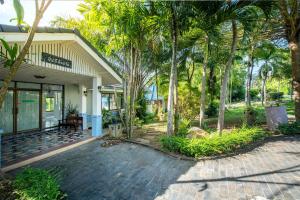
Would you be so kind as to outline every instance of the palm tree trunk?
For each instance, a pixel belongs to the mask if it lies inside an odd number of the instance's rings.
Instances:
[[[261,102],[262,106],[264,106],[266,101],[266,79],[268,78],[264,77],[262,78],[261,87]]]
[[[178,133],[179,123],[180,118],[179,120],[178,100],[178,77],[177,72],[178,74],[177,67],[175,67],[175,80],[174,97],[174,133],[176,134]]]
[[[266,85],[268,77],[266,77],[266,79],[264,81],[264,88],[263,86],[264,90],[263,93],[264,91],[264,105],[266,105],[267,99],[267,86]]]
[[[171,21],[172,23],[171,29],[172,45],[172,63],[170,77],[169,89],[168,102],[167,108],[168,112],[167,127],[167,135],[172,135],[174,134],[173,123],[173,115],[174,97],[174,93],[176,78],[175,76],[177,75],[176,70],[177,70],[176,66],[176,62],[177,42],[177,27],[175,13],[173,6],[174,5],[171,5],[171,9],[172,17]]]
[[[295,103],[295,115],[296,121],[300,121],[300,39],[298,35],[298,40],[294,40],[289,43],[289,46],[291,50],[292,71],[293,90],[293,95]]]
[[[202,75],[201,86],[201,91],[200,106],[199,123],[200,128],[203,128],[204,124],[205,107],[206,91],[206,75],[208,59],[208,46],[209,46],[208,42],[208,37],[206,37],[206,44],[207,42],[206,50],[206,54],[204,59]]]
[[[129,114],[128,127],[128,133],[127,137],[131,139],[133,126],[134,118],[133,120],[134,95],[134,83],[135,78],[134,74],[135,70],[135,61],[136,53],[134,47],[133,49],[133,44],[131,44],[131,56],[130,54],[131,58],[131,66],[130,73],[129,78],[130,76],[129,87],[129,110],[128,116]]]
[[[252,81],[253,69],[253,54],[254,48],[252,44],[251,46],[251,50],[249,54],[249,59],[247,69],[247,73],[246,90],[246,97],[245,95],[246,100],[245,103],[246,101],[246,106],[251,106],[251,97],[250,93]]]
[[[237,37],[237,28],[236,21],[234,20],[232,20],[232,32],[233,36],[232,37],[231,52],[228,60],[226,64],[224,75],[221,88],[220,95],[219,115],[218,120],[218,126],[217,126],[219,134],[221,135],[224,127],[224,120],[225,108],[225,104],[227,93],[227,87],[229,76],[229,75],[235,54],[237,43],[238,38]]]
[[[126,64],[126,59],[127,55],[126,52],[126,48],[124,48],[124,55],[123,62],[124,60],[123,71],[123,97],[124,101],[125,117],[125,129],[128,136],[129,138],[129,119],[128,112],[129,114],[128,105],[128,90],[129,86],[128,81],[128,72],[129,72],[127,67]]]

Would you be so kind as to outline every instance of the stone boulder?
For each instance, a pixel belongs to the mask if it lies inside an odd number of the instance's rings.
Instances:
[[[280,124],[284,124],[288,123],[288,118],[286,108],[285,106],[270,106],[265,108],[266,113],[266,117],[267,121],[268,129],[272,131],[276,130],[277,128]]]
[[[209,135],[209,133],[208,133],[204,130],[198,127],[191,127],[188,131],[188,133],[186,137],[190,139],[195,138],[203,138]]]

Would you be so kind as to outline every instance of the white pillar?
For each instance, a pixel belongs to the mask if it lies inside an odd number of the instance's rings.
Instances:
[[[79,93],[80,98],[79,100],[80,104],[79,109],[80,116],[83,118],[83,122],[82,129],[85,130],[87,129],[87,96],[85,95],[87,95],[86,91],[87,93],[87,88],[83,85],[79,85],[79,91],[80,95]]]
[[[100,93],[98,88],[102,85],[102,82],[101,77],[94,77],[93,79],[93,83],[92,102],[92,135],[95,137],[102,135],[102,116],[101,107],[102,109],[101,100],[101,93]]]

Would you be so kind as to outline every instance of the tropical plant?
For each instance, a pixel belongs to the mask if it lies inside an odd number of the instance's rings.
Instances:
[[[10,83],[15,76],[19,68],[24,61],[24,59],[29,50],[39,23],[44,14],[46,10],[49,6],[52,0],[35,0],[35,4],[36,12],[35,18],[31,27],[26,28],[29,34],[27,39],[24,45],[17,55],[18,48],[15,43],[11,48],[9,45],[4,39],[1,39],[2,44],[8,53],[7,57],[5,53],[0,55],[4,60],[4,67],[8,68],[9,72],[4,79],[3,84],[0,90],[0,109],[1,109]],[[13,4],[16,12],[17,17],[12,20],[16,20],[18,25],[24,24],[24,11],[23,7],[20,2],[20,0],[13,0]]]
[[[78,116],[79,112],[78,107],[77,105],[74,105],[70,102],[69,102],[66,107],[66,116],[69,117],[74,116]]]

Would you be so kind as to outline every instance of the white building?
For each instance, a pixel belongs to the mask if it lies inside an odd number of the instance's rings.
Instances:
[[[113,109],[115,106],[115,100],[113,95],[109,95],[104,93],[105,86],[120,85],[122,81],[120,76],[115,72],[107,60],[102,56],[98,52],[94,47],[75,30],[50,28],[39,28],[35,36],[29,52],[26,58],[26,62],[20,67],[15,78],[11,83],[2,108],[0,111],[0,128],[5,133],[17,133],[26,131],[39,130],[57,126],[59,120],[65,118],[66,114],[66,106],[70,103],[78,108],[80,114],[83,118],[83,130],[92,127],[92,136],[101,136],[102,132],[102,123],[101,119],[102,101],[106,109]],[[0,38],[2,38],[11,44],[17,43],[20,50],[26,40],[28,33],[18,26],[14,26],[0,25]],[[0,86],[8,71],[0,62]],[[4,48],[0,45],[0,51],[6,53]]]

